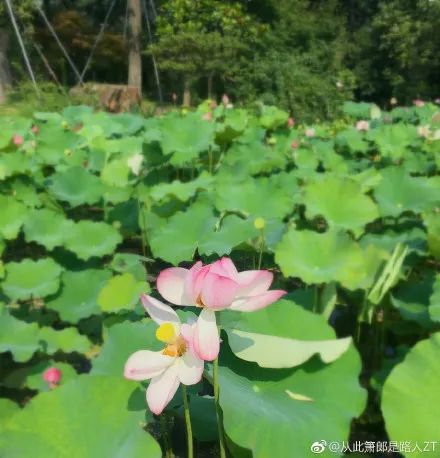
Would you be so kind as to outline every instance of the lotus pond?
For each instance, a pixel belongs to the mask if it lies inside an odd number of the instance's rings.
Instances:
[[[371,104],[345,103],[343,120],[330,124],[296,125],[286,112],[264,105],[249,110],[205,103],[192,112],[178,111],[150,119],[131,114],[110,115],[84,106],[67,107],[62,113],[35,113],[34,118],[1,117],[0,125],[0,457],[66,458],[206,456],[299,458],[314,456],[440,456],[440,216],[440,110],[429,103],[383,111]]]

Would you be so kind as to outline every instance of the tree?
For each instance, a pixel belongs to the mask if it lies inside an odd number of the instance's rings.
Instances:
[[[138,88],[140,94],[142,94],[142,69],[141,46],[142,22],[141,0],[128,0],[129,28],[130,35],[129,40],[129,53],[128,76],[128,85],[134,86]]]

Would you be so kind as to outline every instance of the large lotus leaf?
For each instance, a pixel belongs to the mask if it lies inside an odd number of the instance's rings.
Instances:
[[[437,259],[440,260],[440,214],[436,213],[429,213],[423,215],[424,223],[427,229],[427,240],[430,253]]]
[[[108,280],[106,284],[102,288],[98,296],[97,301],[102,311],[111,313],[120,311],[133,309],[139,301],[140,295],[149,291],[149,285],[144,281],[138,281],[131,273],[127,272],[120,275],[117,275]]]
[[[309,457],[311,444],[318,440],[346,442],[350,433],[350,425],[353,418],[361,414],[366,402],[366,393],[359,385],[358,378],[361,368],[360,359],[354,348],[350,348],[346,353],[333,363],[326,365],[315,358],[298,368],[273,370],[260,368],[254,363],[248,363],[223,352],[219,370],[220,382],[220,403],[223,413],[223,423],[226,434],[238,445],[251,450],[254,458],[279,457],[294,456],[300,458]],[[321,456],[335,456],[329,453]]]
[[[115,159],[108,162],[104,167],[101,174],[101,178],[104,183],[110,186],[120,187],[124,187],[128,185],[128,181],[130,170],[126,159]]]
[[[431,210],[440,205],[440,177],[429,178],[423,177],[413,177],[406,173],[402,167],[390,167],[382,171],[383,178],[381,182],[375,190],[375,197],[378,203],[380,212],[382,216],[398,216],[405,211],[412,211],[417,213]]]
[[[72,167],[63,172],[57,172],[48,179],[48,187],[50,191],[57,199],[69,202],[72,206],[76,206],[84,204],[93,204],[101,200],[104,189],[103,185],[98,177],[88,172],[83,167]]]
[[[30,180],[24,177],[18,177],[10,182],[12,193],[15,199],[23,203],[28,207],[33,208],[41,206],[41,200],[35,189],[35,184]]]
[[[211,207],[201,203],[196,203],[190,207],[184,212],[179,212],[174,215],[165,223],[153,229],[149,238],[151,249],[155,257],[158,257],[175,265],[182,261],[188,261],[192,259],[195,251],[200,241],[204,238],[205,234],[212,232],[216,221]]]
[[[48,354],[53,354],[59,350],[65,353],[77,352],[83,354],[88,352],[91,347],[91,343],[88,338],[80,334],[76,327],[67,328],[60,330],[55,330],[49,327],[45,327],[40,330],[39,338],[41,346],[44,352]]]
[[[391,440],[399,442],[409,441],[412,445],[410,452],[402,455],[413,457],[420,457],[430,454],[423,450],[426,441],[438,440],[440,433],[440,425],[438,421],[438,407],[440,403],[440,392],[438,388],[438,383],[440,376],[440,333],[434,333],[430,339],[419,341],[407,354],[403,362],[397,365],[386,380],[382,393],[382,411],[384,416],[386,428]],[[417,442],[421,450],[416,449]],[[415,418],[423,420],[414,422]]]
[[[274,106],[263,106],[261,115],[259,121],[262,126],[267,129],[273,129],[287,123],[288,117],[289,116],[287,112],[281,110]]]
[[[275,259],[285,276],[299,277],[306,283],[324,283],[334,281],[338,281],[347,288],[355,289],[358,285],[361,278],[364,274],[364,255],[359,245],[351,240],[346,234],[335,232],[318,233],[306,230],[302,231],[290,229],[277,246],[275,252]]]
[[[98,457],[119,458],[123,456],[138,457],[160,458],[161,454],[160,447],[151,436],[141,428],[145,418],[144,411],[145,400],[144,395],[140,390],[133,392],[133,386],[121,377],[98,376],[92,377],[84,375],[48,393],[41,393],[31,400],[27,406],[13,417],[0,437],[0,455],[15,458],[30,456],[37,458],[94,458]]]
[[[64,246],[69,250],[75,253],[80,259],[87,260],[94,256],[101,257],[112,253],[116,247],[122,240],[120,233],[112,226],[102,222],[96,222],[83,220],[70,226],[64,235]]]
[[[417,138],[417,132],[415,127],[401,123],[399,124],[391,124],[393,125],[385,124],[381,125],[375,129],[371,129],[367,134],[367,138],[374,141],[378,146],[380,154],[393,160],[397,160],[404,157],[407,149]]]
[[[22,151],[18,150],[12,152],[4,153],[0,155],[0,181],[11,176],[26,173],[32,170],[36,167],[29,155],[25,155]]]
[[[222,319],[223,326],[228,334],[228,342],[235,355],[244,360],[258,363],[261,367],[270,368],[284,368],[297,366],[302,364],[316,354],[320,355],[322,361],[329,363],[340,357],[350,346],[351,338],[335,339],[333,331],[327,323],[324,317],[310,312],[288,300],[281,300],[262,310],[252,313],[228,312]]]
[[[40,131],[38,135],[37,150],[37,156],[40,162],[51,165],[57,165],[63,158],[66,151],[72,151],[79,147],[81,142],[81,138],[70,130],[65,130],[60,127],[56,128],[53,123],[49,123],[40,127]]]
[[[0,116],[0,124],[2,128],[0,132],[0,150],[10,145],[12,140],[13,135],[16,134],[23,136],[28,132],[31,126],[31,121],[25,118],[17,116]]]
[[[170,183],[162,183],[155,186],[150,189],[150,194],[153,200],[158,201],[164,200],[167,196],[173,196],[181,201],[185,202],[195,195],[199,189],[209,189],[212,183],[213,179],[211,175],[205,172],[204,172],[194,180],[185,183],[178,180],[176,180]]]
[[[141,322],[126,322],[111,326],[106,332],[104,336],[104,343],[97,358],[93,360],[92,375],[113,375],[121,377],[123,373],[125,363],[130,355],[136,351],[144,349],[155,351],[162,349],[164,344],[158,341],[155,336],[157,324],[150,320],[145,320]]]
[[[51,251],[54,247],[63,245],[64,233],[72,223],[71,221],[67,219],[60,213],[47,209],[34,209],[28,213],[23,229],[26,241],[29,242],[34,241],[44,246]]]
[[[100,314],[100,309],[97,300],[100,291],[104,285],[111,277],[111,271],[103,270],[88,269],[83,271],[73,272],[69,271],[65,271],[62,276],[62,288],[60,294],[54,299],[46,303],[46,307],[57,311],[63,321],[75,323],[94,314]]]
[[[258,236],[258,232],[254,225],[253,220],[249,219],[245,220],[235,215],[231,215],[224,218],[220,228],[213,232],[207,232],[200,242],[198,248],[199,253],[209,256],[215,253],[220,256],[225,254],[229,255],[234,247],[253,238]]]
[[[281,218],[293,212],[297,187],[293,180],[290,187],[279,186],[271,179],[262,178],[260,179],[249,179],[241,183],[236,183],[232,187],[231,182],[225,181],[217,182],[216,189],[216,206],[219,211],[237,211],[247,215],[251,215],[255,217],[272,218]]]
[[[368,223],[376,219],[379,215],[377,207],[371,199],[362,192],[359,184],[352,180],[330,176],[321,180],[308,184],[305,189],[305,194],[304,201],[308,218],[320,215],[324,217],[331,228],[340,228],[352,230],[356,232],[361,232],[364,226]]]
[[[343,131],[339,133],[336,137],[336,141],[338,145],[348,148],[349,151],[353,153],[359,152],[364,153],[368,150],[369,146],[368,142],[364,138],[364,134],[354,128],[350,128]]]
[[[414,252],[422,256],[425,256],[427,252],[426,241],[426,232],[419,228],[416,228],[402,232],[397,232],[390,230],[388,230],[382,233],[368,233],[363,236],[360,241],[361,246],[365,247],[369,245],[373,245],[379,248],[387,251],[391,253],[399,243],[403,244],[408,247],[409,252]]]
[[[77,105],[73,106],[69,106],[63,109],[62,114],[63,119],[70,124],[74,125],[78,123],[82,123],[83,119],[93,113],[93,108],[89,106],[83,105]]]
[[[1,286],[5,294],[12,300],[24,300],[32,298],[30,297],[39,298],[44,297],[58,292],[60,281],[60,275],[63,269],[55,262],[50,257],[36,261],[29,259],[25,259],[20,262],[11,262],[6,264],[6,277]]]
[[[12,197],[6,196],[0,194],[0,235],[7,239],[7,240],[16,238],[20,229],[26,218],[27,209],[25,205]]]
[[[0,314],[0,353],[11,352],[14,360],[18,362],[24,362],[30,359],[34,353],[39,349],[39,329],[37,323],[27,323],[19,320],[7,313],[4,309]]]
[[[110,265],[113,270],[120,273],[124,273],[128,272],[132,274],[137,280],[142,281],[146,280],[146,270],[143,264],[145,260],[142,256],[132,253],[116,253]]]
[[[198,113],[188,113],[185,117],[168,116],[162,122],[163,135],[161,139],[161,144],[164,155],[173,154],[169,162],[175,166],[180,166],[193,160],[202,152],[208,150],[214,142],[214,127],[213,123],[204,121]]]
[[[359,119],[368,119],[370,116],[371,109],[373,105],[369,103],[363,102],[359,103],[350,101],[346,101],[343,105],[342,109],[345,114],[351,117]]]
[[[438,322],[440,322],[440,275],[437,275],[435,282],[433,286],[433,291],[430,297],[429,306],[429,313],[431,320]]]

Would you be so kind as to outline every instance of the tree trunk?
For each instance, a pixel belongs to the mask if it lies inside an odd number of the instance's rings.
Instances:
[[[183,102],[183,106],[188,107],[190,107],[191,103],[191,99],[190,84],[189,79],[186,77],[184,77],[184,83]]]
[[[6,99],[6,88],[12,84],[12,79],[10,71],[9,62],[7,58],[7,54],[9,43],[8,35],[5,29],[0,28],[0,104],[4,103]]]
[[[208,75],[207,86],[208,95],[208,99],[212,99],[213,81],[213,77],[214,77],[213,73],[212,73]]]
[[[140,96],[142,92],[142,70],[141,47],[142,18],[141,13],[141,0],[128,0],[129,30],[129,57],[128,80],[128,85],[136,87],[139,91]]]

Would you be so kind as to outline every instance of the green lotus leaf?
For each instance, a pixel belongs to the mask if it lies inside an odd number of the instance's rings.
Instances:
[[[41,346],[44,352],[51,355],[58,351],[66,353],[78,352],[83,354],[88,352],[91,347],[91,343],[86,336],[80,335],[76,327],[67,328],[60,330],[55,330],[49,327],[44,327],[40,329],[39,337]]]
[[[107,163],[102,170],[101,174],[101,178],[104,183],[110,186],[120,187],[122,188],[128,185],[128,181],[130,169],[127,163],[127,159],[115,159]]]
[[[151,249],[154,256],[162,259],[175,265],[182,261],[191,260],[199,243],[207,233],[212,233],[216,221],[211,207],[202,203],[195,203],[184,212],[179,212],[172,216],[166,223],[158,225],[156,228],[152,229],[149,238]]]
[[[393,369],[386,380],[382,393],[382,411],[384,416],[386,429],[392,441],[408,441],[412,444],[411,453],[404,453],[404,456],[417,457],[423,457],[428,453],[423,451],[425,441],[432,441],[440,435],[440,426],[437,420],[436,406],[440,405],[440,393],[438,389],[438,382],[440,375],[440,333],[436,332],[429,339],[418,342],[407,354],[404,360]],[[420,418],[424,421],[410,421],[415,418]],[[416,449],[416,442],[421,446],[421,450]]]
[[[75,272],[67,271],[63,272],[62,277],[62,288],[60,294],[55,298],[46,303],[46,307],[54,310],[58,312],[62,320],[72,323],[76,323],[80,320],[101,312],[97,301],[99,293],[104,285],[111,277],[111,272],[104,270],[87,269],[89,270]]]
[[[312,218],[319,215],[324,217],[331,228],[339,228],[351,230],[357,233],[361,233],[365,225],[379,217],[378,209],[372,200],[362,192],[359,184],[352,180],[329,176],[321,180],[308,184],[305,188],[305,193],[304,202],[306,206],[306,213],[308,218]]]
[[[34,208],[41,206],[41,200],[35,189],[35,185],[33,182],[22,177],[17,177],[11,184],[11,189],[15,199],[23,203],[28,207]]]
[[[253,220],[245,220],[235,215],[229,215],[222,220],[221,227],[216,231],[206,233],[200,242],[198,248],[199,253],[209,256],[215,253],[220,256],[225,254],[229,255],[233,248],[259,235],[258,231],[254,226]]]
[[[0,206],[1,210],[0,215],[0,235],[4,237],[6,240],[15,239],[17,236],[26,218],[27,209],[25,205],[12,197],[6,196],[0,194]]]
[[[213,180],[212,176],[206,172],[204,172],[194,180],[184,183],[180,181],[176,180],[171,183],[162,183],[151,188],[150,193],[153,200],[158,201],[164,200],[167,196],[173,196],[183,202],[187,201],[196,194],[199,189],[209,189]]]
[[[336,139],[337,144],[343,148],[347,148],[350,152],[355,153],[359,152],[364,153],[368,151],[369,147],[369,142],[365,141],[363,133],[354,128],[349,128],[337,134]]]
[[[116,247],[122,240],[120,233],[112,226],[102,222],[96,222],[83,220],[70,226],[64,235],[64,244],[65,248],[75,253],[81,259],[86,260],[95,256],[99,257],[110,254],[114,251]]]
[[[260,368],[254,363],[245,362],[229,354],[224,350],[219,369],[220,387],[220,404],[222,409],[224,429],[228,437],[241,447],[250,449],[254,458],[279,457],[289,457],[295,451],[295,456],[309,457],[311,444],[318,440],[339,441],[348,440],[352,419],[362,413],[366,400],[366,393],[359,385],[358,378],[361,367],[359,356],[354,348],[350,348],[347,352],[334,362],[326,365],[315,358],[298,368],[277,370]]]
[[[61,124],[58,129],[53,123],[49,123],[40,127],[40,131],[38,135],[37,149],[36,153],[40,162],[51,165],[56,165],[63,160],[65,151],[73,151],[81,145],[81,138],[72,131],[62,129]]]
[[[375,198],[378,203],[380,212],[382,216],[392,216],[396,217],[405,211],[411,211],[415,213],[419,213],[432,210],[440,204],[440,181],[439,177],[428,178],[424,177],[413,177],[406,173],[402,167],[389,167],[382,171],[383,179],[375,190]]]
[[[47,209],[34,209],[28,213],[23,229],[26,241],[29,242],[34,241],[44,246],[51,251],[54,247],[63,245],[64,234],[72,223],[73,222],[67,219],[60,213]]]
[[[351,342],[351,338],[335,339],[334,332],[326,322],[324,317],[310,312],[288,300],[281,300],[262,310],[252,313],[228,312],[226,324],[223,316],[221,322],[228,335],[228,342],[234,354],[240,358],[247,361],[256,362],[259,366],[267,368],[281,368],[294,367],[302,364],[316,354],[320,355],[322,361],[328,363],[334,361],[347,351]]]
[[[129,356],[136,351],[144,349],[148,349],[154,351],[158,351],[162,349],[164,344],[156,339],[155,334],[158,325],[151,320],[144,320],[141,322],[125,322],[111,326],[104,334],[104,341],[99,354],[93,361],[91,374],[96,375],[112,375],[122,377],[124,366]]]
[[[344,286],[352,290],[358,287],[360,279],[364,274],[365,268],[365,261],[363,253],[359,245],[351,240],[346,234],[334,232],[318,233],[306,230],[302,231],[290,229],[275,249],[275,259],[285,276],[299,277],[306,283],[325,283],[333,281],[338,281]]]
[[[120,273],[130,272],[136,279],[140,281],[145,280],[146,276],[146,270],[143,264],[145,260],[142,256],[132,253],[116,253],[110,265],[113,270]]]
[[[291,180],[290,188],[278,184],[272,179],[261,178],[259,179],[250,179],[232,186],[230,182],[220,182],[215,186],[216,198],[216,206],[219,211],[237,211],[247,215],[251,215],[255,217],[272,218],[281,218],[293,212],[295,200],[296,188],[296,184]]]
[[[267,129],[273,129],[286,124],[289,116],[287,112],[281,110],[274,106],[263,106],[261,115],[259,119],[260,125]]]
[[[101,200],[104,189],[103,185],[98,177],[88,172],[83,167],[72,167],[63,172],[57,172],[48,179],[48,188],[53,195],[59,200],[66,201],[72,206],[76,206],[84,204],[93,204]]]
[[[15,458],[26,456],[37,458],[92,458],[101,457],[116,458],[121,456],[159,458],[161,454],[160,447],[150,435],[143,430],[145,397],[140,390],[133,391],[133,385],[120,377],[88,376],[84,375],[47,393],[41,393],[31,400],[29,404],[12,418],[0,435],[0,455]]]
[[[425,231],[419,228],[415,228],[402,232],[397,232],[390,230],[388,230],[382,233],[367,233],[361,238],[360,242],[361,246],[365,247],[369,245],[373,245],[379,248],[387,251],[391,253],[400,242],[408,247],[409,252],[414,252],[422,256],[426,256],[427,250],[426,241],[427,237]]]
[[[440,260],[440,215],[436,213],[428,213],[423,215],[423,220],[425,225],[427,229],[427,240],[430,254],[431,254],[438,260]]]
[[[29,259],[25,259],[20,262],[11,262],[6,264],[6,277],[1,286],[5,294],[12,300],[24,300],[32,298],[41,298],[56,293],[59,289],[62,267],[55,262],[50,257],[36,261]]]
[[[6,310],[0,311],[0,353],[9,352],[12,354],[14,361],[20,362],[24,362],[30,359],[34,353],[39,349],[39,329],[37,323],[27,323],[19,320],[12,316],[6,311]]]
[[[33,390],[42,391],[49,391],[50,389],[49,384],[43,379],[43,373],[49,368],[55,368],[61,370],[61,378],[57,386],[61,386],[78,377],[78,375],[74,368],[69,364],[48,360],[44,360],[29,368],[24,369],[25,374],[23,385]]]
[[[192,428],[194,436],[198,441],[205,442],[209,442],[218,440],[218,430],[215,407],[215,402],[213,397],[195,395],[189,394],[189,408]],[[184,412],[182,406],[178,411],[182,418],[184,417]]]
[[[393,160],[398,160],[404,157],[408,147],[417,139],[417,132],[414,126],[401,123],[397,124],[383,124],[376,128],[370,130],[367,134],[367,138],[375,142],[379,149],[380,154]]]
[[[99,293],[97,301],[102,311],[107,312],[117,312],[121,310],[132,310],[138,302],[141,294],[144,293],[149,292],[149,285],[144,281],[139,281],[129,272],[112,277],[103,287]]]
[[[433,291],[430,297],[429,306],[429,313],[431,320],[435,321],[436,322],[440,322],[440,275],[437,275],[435,282],[433,286]]]
[[[162,124],[163,135],[161,139],[161,144],[164,155],[172,154],[170,163],[175,166],[180,166],[193,160],[201,153],[208,150],[214,144],[214,124],[202,119],[199,113],[189,113],[183,117],[169,116],[163,119]]]
[[[19,405],[11,400],[6,398],[0,398],[0,426],[3,430],[3,428],[13,415],[19,411],[20,409]]]
[[[343,105],[342,109],[345,114],[351,117],[359,119],[368,119],[370,116],[371,109],[373,105],[369,103],[363,102],[359,103],[350,101],[346,101]]]

